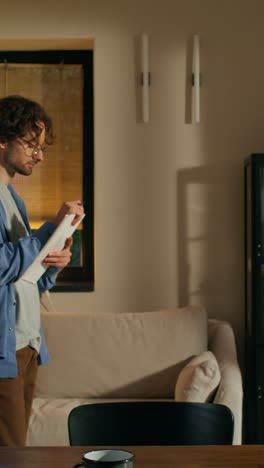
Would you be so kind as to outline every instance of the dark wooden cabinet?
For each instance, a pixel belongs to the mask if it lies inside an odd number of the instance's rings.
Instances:
[[[264,444],[264,154],[253,154],[246,159],[244,167],[245,181],[245,294],[246,313],[245,322],[245,373],[244,386],[245,396],[244,401],[245,443],[259,443]]]

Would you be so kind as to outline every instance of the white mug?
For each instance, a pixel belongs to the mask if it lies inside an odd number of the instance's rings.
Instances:
[[[101,449],[99,450],[94,450],[83,454],[81,461],[77,464],[75,464],[73,468],[81,467],[90,468],[133,468],[133,462],[135,455],[131,452],[123,450],[117,449]]]

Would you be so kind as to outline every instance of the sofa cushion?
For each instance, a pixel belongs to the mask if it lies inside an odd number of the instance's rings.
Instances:
[[[42,313],[42,320],[43,327],[51,357],[51,363],[39,369],[36,390],[38,396],[72,397],[83,398],[169,398],[174,396],[175,383],[179,373],[186,363],[188,358],[207,349],[207,318],[204,308],[192,306],[178,309],[149,312],[121,313],[103,313],[79,312],[66,314],[58,313]]]
[[[210,402],[220,382],[220,372],[218,364],[215,357],[212,352],[206,351],[195,357],[183,368],[178,377],[175,389],[175,401],[204,402]]]

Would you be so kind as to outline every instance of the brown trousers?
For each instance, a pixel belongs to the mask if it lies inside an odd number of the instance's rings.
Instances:
[[[15,378],[0,378],[0,446],[24,446],[26,441],[26,435],[28,426],[34,391],[37,372],[37,351],[28,346],[17,351],[18,376]]]

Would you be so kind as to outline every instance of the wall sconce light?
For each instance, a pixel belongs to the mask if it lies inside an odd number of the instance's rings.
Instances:
[[[149,109],[149,100],[150,102],[149,95],[150,80],[149,63],[149,40],[148,35],[144,33],[141,37],[141,75],[142,97],[142,120],[144,123],[148,123],[150,114]]]
[[[193,52],[192,71],[192,75],[193,97],[193,116],[195,124],[200,122],[200,88],[201,84],[200,63],[200,39],[198,35],[193,35]]]

